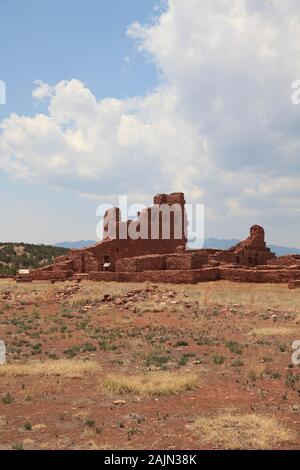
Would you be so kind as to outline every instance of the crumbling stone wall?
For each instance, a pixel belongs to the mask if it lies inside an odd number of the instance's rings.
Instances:
[[[132,221],[122,222],[119,208],[112,209],[106,212],[104,219],[104,230],[103,241],[92,247],[80,250],[71,250],[67,256],[58,258],[54,270],[59,269],[58,266],[64,267],[64,269],[72,269],[76,273],[86,273],[104,270],[104,265],[110,265],[106,269],[113,272],[116,271],[116,264],[118,260],[131,257],[171,253],[175,251],[179,248],[185,248],[186,244],[186,231],[185,226],[186,220],[184,195],[181,193],[173,193],[169,195],[163,194],[154,197],[154,206],[143,211],[138,217],[137,221]],[[161,204],[172,207],[175,203],[177,206],[177,212],[170,212],[170,239],[163,239]],[[148,239],[142,238],[143,232],[138,239],[131,239],[128,232],[131,223],[133,227],[138,227],[145,218],[147,219]],[[153,215],[157,218],[158,226],[157,238],[152,240],[151,236],[152,220]],[[181,227],[181,238],[177,238],[176,227],[177,222]],[[120,237],[124,234],[121,229],[125,227],[126,239]],[[175,220],[178,215],[178,221]],[[151,263],[151,259],[147,264]],[[154,265],[152,269],[156,269]]]
[[[32,271],[29,276],[34,280],[55,280],[78,279],[126,281],[138,282],[143,281],[185,283],[191,283],[220,280],[221,279],[242,282],[287,282],[300,280],[300,255],[277,258],[266,245],[264,229],[257,225],[251,227],[249,237],[228,250],[215,250],[211,249],[195,250],[186,250],[186,240],[187,222],[184,195],[180,193],[173,193],[169,195],[161,194],[154,197],[154,206],[139,213],[135,221],[122,221],[119,209],[112,209],[106,212],[104,220],[104,230],[103,241],[91,247],[80,250],[70,250],[67,256],[56,258],[53,265]],[[170,234],[170,239],[163,239],[163,217],[167,217]],[[176,210],[163,215],[161,208],[165,205],[171,208],[175,204]],[[138,235],[135,239],[123,237],[130,234],[132,229]],[[146,233],[141,230],[142,222],[146,220]],[[153,239],[153,227],[157,230]],[[178,238],[178,225],[181,230]]]
[[[116,266],[116,272],[134,272],[151,271],[155,271],[166,270],[166,255],[144,255],[146,256],[135,257],[123,258],[117,261]]]
[[[170,270],[131,272],[93,272],[88,275],[88,280],[99,281],[134,282],[148,282],[185,283],[193,284],[203,282],[225,280],[235,282],[260,283],[291,283],[291,286],[298,287],[300,283],[300,271],[292,271],[283,269],[275,270],[269,270],[241,269],[243,268],[234,269],[223,267],[205,268],[197,270]]]
[[[277,257],[276,259],[276,257],[268,261],[268,266],[300,266],[300,255],[284,255],[286,256]]]
[[[266,246],[265,237],[265,233],[264,228],[258,225],[253,225],[250,230],[250,236],[245,240],[239,243],[228,251],[231,252],[235,255],[235,263],[240,265],[247,266],[252,266],[263,265],[267,263],[271,259],[275,258],[275,254]]]

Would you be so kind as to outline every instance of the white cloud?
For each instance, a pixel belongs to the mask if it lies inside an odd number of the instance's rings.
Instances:
[[[79,80],[63,81],[51,88],[40,82],[33,95],[38,98],[48,96],[48,115],[37,115],[31,118],[13,114],[1,123],[2,134],[0,144],[0,167],[26,179],[44,181],[51,185],[64,187],[86,193],[127,193],[129,187],[140,192],[158,190],[163,187],[176,188],[184,188],[194,171],[195,156],[199,161],[206,156],[200,138],[193,125],[176,113],[176,97],[168,90],[161,89],[146,97],[126,100],[106,99],[97,101],[93,94]],[[178,172],[178,164],[182,168]]]
[[[257,215],[279,210],[291,215],[299,199],[300,107],[291,103],[291,83],[300,77],[300,2],[295,0],[169,0],[166,7],[152,24],[145,26],[135,23],[129,27],[128,34],[134,39],[139,50],[149,54],[161,75],[161,85],[149,95],[126,100],[106,99],[100,101],[78,80],[62,81],[53,87],[38,80],[33,96],[36,100],[48,99],[48,114],[29,117],[12,115],[1,123],[0,146],[0,168],[22,177],[45,182],[50,185],[71,189],[86,195],[101,194],[106,195],[120,193],[149,194],[159,191],[183,190],[193,197],[200,194],[212,218]]]
[[[34,90],[32,94],[33,98],[37,99],[37,100],[41,101],[45,99],[50,97],[53,93],[54,92],[54,88],[52,87],[40,80],[36,80],[35,83],[36,87],[37,86]]]

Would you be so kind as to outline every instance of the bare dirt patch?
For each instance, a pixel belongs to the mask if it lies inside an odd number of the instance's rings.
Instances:
[[[0,283],[0,338],[6,342],[8,364],[0,367],[0,447],[6,449],[18,448],[31,449],[162,449],[192,449],[227,448],[226,442],[218,442],[217,438],[201,439],[192,427],[199,418],[213,420],[224,414],[224,409],[233,408],[235,417],[258,416],[266,419],[271,416],[285,430],[293,435],[293,439],[278,439],[275,433],[267,439],[267,429],[259,424],[265,439],[260,440],[264,448],[300,449],[300,368],[292,364],[292,342],[299,339],[300,290],[288,290],[286,286],[237,284],[226,282],[174,286],[170,285],[70,282],[53,284],[40,282],[25,285],[2,279]],[[238,434],[244,429],[242,424],[234,428]],[[248,447],[247,441],[242,440],[242,447]]]

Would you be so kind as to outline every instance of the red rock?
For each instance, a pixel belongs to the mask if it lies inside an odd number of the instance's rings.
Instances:
[[[293,280],[295,281],[291,281],[288,285],[288,288],[291,289],[293,289],[300,288],[300,280]]]

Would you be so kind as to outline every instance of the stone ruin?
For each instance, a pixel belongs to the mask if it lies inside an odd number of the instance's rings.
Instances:
[[[184,193],[156,194],[153,206],[139,213],[136,221],[122,222],[119,208],[111,209],[105,213],[103,240],[90,248],[71,250],[67,256],[55,258],[53,265],[30,271],[30,278],[34,280],[60,281],[69,280],[115,281],[136,282],[143,281],[181,283],[195,283],[209,281],[226,280],[242,282],[292,283],[295,287],[300,279],[300,256],[295,255],[276,257],[266,245],[264,228],[256,225],[251,228],[249,237],[228,250],[212,249],[187,249],[187,218],[185,208]],[[176,207],[170,211],[168,240],[163,237],[163,223],[161,210],[163,206]],[[138,235],[134,238],[124,237],[124,232],[127,236],[130,230]],[[146,233],[139,233],[139,229],[145,221]],[[156,220],[156,237],[153,238],[153,226]],[[182,229],[178,238],[178,227]]]

